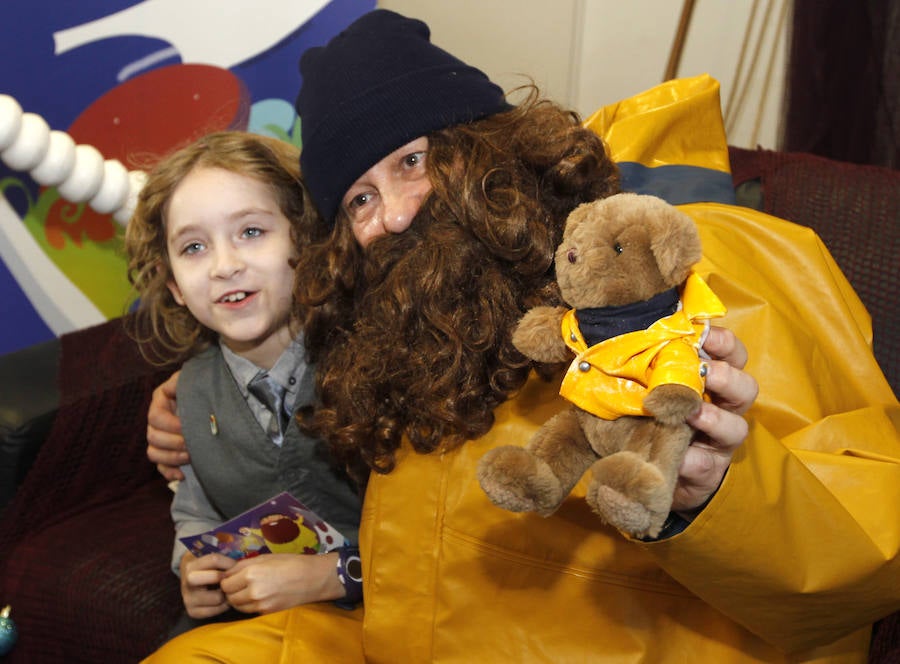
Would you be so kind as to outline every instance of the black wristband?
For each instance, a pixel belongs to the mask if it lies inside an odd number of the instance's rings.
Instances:
[[[363,600],[362,569],[358,547],[345,546],[338,549],[337,573],[338,578],[344,588],[346,593],[345,597],[335,601],[336,605],[342,608],[352,609]]]

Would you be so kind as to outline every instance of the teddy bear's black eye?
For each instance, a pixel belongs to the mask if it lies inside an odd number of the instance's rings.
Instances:
[[[616,242],[613,247],[616,254],[620,254],[623,253],[623,248],[619,242]]]
[[[577,253],[575,249],[570,249],[567,253],[567,258],[568,262],[573,263],[573,264],[577,262]]]

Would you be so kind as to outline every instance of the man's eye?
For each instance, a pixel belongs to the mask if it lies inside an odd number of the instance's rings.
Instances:
[[[348,206],[349,209],[353,210],[361,207],[368,203],[371,199],[371,194],[367,193],[357,195],[350,199]]]
[[[404,164],[408,167],[414,167],[424,163],[425,159],[426,151],[418,151],[405,156],[404,159]]]

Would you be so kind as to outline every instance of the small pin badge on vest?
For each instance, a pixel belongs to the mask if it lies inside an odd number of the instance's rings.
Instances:
[[[210,412],[209,419],[210,431],[213,436],[217,436],[218,432],[218,426],[216,418],[214,414]]]

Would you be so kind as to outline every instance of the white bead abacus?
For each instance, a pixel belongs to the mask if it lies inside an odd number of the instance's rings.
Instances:
[[[95,147],[88,145],[76,145],[73,139],[64,132],[50,129],[45,120],[37,114],[25,112],[14,98],[0,93],[0,160],[15,171],[28,172],[39,185],[56,187],[61,197],[73,203],[86,202],[93,209],[102,214],[111,214],[118,223],[124,226],[130,218],[136,204],[137,196],[147,176],[142,170],[128,171],[117,159],[105,159]]]

